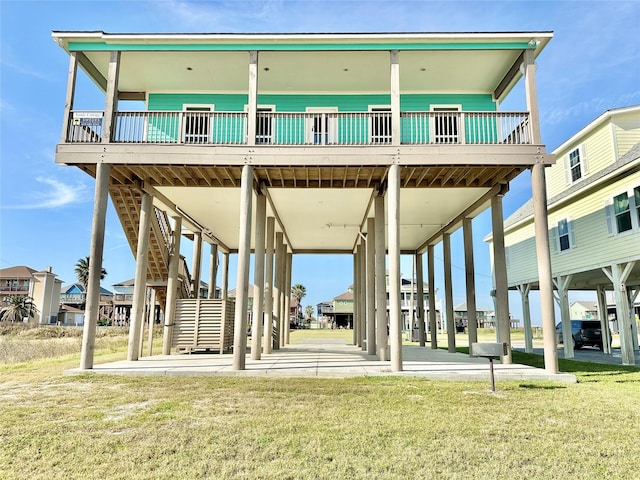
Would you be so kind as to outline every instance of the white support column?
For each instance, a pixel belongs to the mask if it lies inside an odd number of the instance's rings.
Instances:
[[[455,331],[456,325],[455,326],[453,299],[452,284],[451,259],[450,233],[444,233],[443,238],[444,277],[445,299],[445,305],[447,329],[448,351],[450,353],[455,353],[456,351]]]
[[[251,359],[258,360],[261,358],[262,328],[264,320],[264,300],[265,296],[264,292],[265,276],[264,268],[265,258],[265,233],[266,211],[266,195],[258,193],[256,203],[255,238],[254,271],[253,317],[252,330]]]
[[[80,370],[92,369],[93,365],[95,345],[95,336],[99,310],[100,282],[102,267],[107,202],[110,177],[110,164],[96,163],[96,177],[91,238],[89,260],[89,274],[86,297],[85,320],[83,328]]]
[[[284,245],[283,244],[283,232],[276,232],[276,239],[275,264],[274,286],[273,291],[273,308],[275,332],[273,334],[273,349],[278,350],[280,349],[281,321],[281,302],[282,280],[282,261]]]
[[[245,164],[242,169],[240,200],[240,213],[238,251],[238,258],[235,315],[234,324],[233,370],[245,370],[247,335],[248,293],[251,244],[251,229],[253,182],[253,167]]]
[[[564,358],[569,359],[574,358],[574,344],[570,318],[570,308],[568,294],[569,285],[572,277],[570,274],[566,276],[559,276],[553,280],[557,290],[557,297],[556,299],[560,308],[563,337],[564,354]]]
[[[419,345],[424,348],[425,344],[425,320],[424,297],[424,284],[423,261],[423,254],[415,254],[416,267],[417,285],[416,284],[417,296],[417,315],[418,327]]]
[[[221,299],[226,301],[228,299],[229,271],[229,252],[224,252],[222,256],[222,272],[221,295]]]
[[[248,99],[247,128],[247,145],[251,146],[256,145],[257,113],[258,77],[258,51],[249,51],[249,76]]]
[[[429,309],[429,317],[430,339],[431,349],[437,349],[437,332],[438,328],[437,323],[436,300],[435,275],[435,259],[434,246],[429,244],[427,248],[428,264],[428,287],[429,291],[428,295]]]
[[[402,343],[400,291],[400,180],[400,165],[394,164],[389,167],[387,197],[388,195],[388,223],[389,287],[390,303],[389,301],[390,325],[391,367],[392,371],[403,371],[402,348]]]
[[[149,309],[150,307],[149,316],[148,334],[147,345],[147,354],[149,357],[152,356],[153,342],[153,334],[155,322],[156,304],[157,303],[156,296],[156,292],[155,288],[150,288],[150,292]]]
[[[523,317],[525,341],[525,353],[533,353],[533,338],[531,322],[531,312],[529,299],[529,295],[531,288],[531,284],[528,283],[519,285],[518,284],[517,288],[521,296],[522,303]]]
[[[376,299],[376,338],[377,356],[380,361],[388,361],[387,348],[388,339],[387,334],[387,312],[386,289],[386,266],[385,262],[386,252],[384,199],[384,195],[377,195],[374,200],[375,218],[375,277]]]
[[[474,251],[473,253],[473,241],[472,218],[465,218],[463,221],[463,234],[465,257],[466,298],[469,345],[478,341],[477,332],[477,318],[476,303],[475,280]],[[469,353],[472,353],[470,348]]]
[[[102,136],[101,143],[111,143],[112,132],[114,125],[114,119],[118,104],[118,82],[120,63],[120,51],[111,51],[108,72],[107,86],[105,94],[106,99],[105,112],[103,122]]]
[[[536,68],[534,54],[534,50],[526,50],[524,53],[524,70],[525,92],[527,107],[529,114],[529,123],[531,130],[533,144],[537,145],[542,143],[541,139],[539,118],[535,72]]]
[[[172,235],[172,242],[169,261],[166,299],[163,338],[163,355],[168,355],[170,354],[175,318],[176,306],[178,287],[180,282],[178,275],[180,260],[180,250],[182,222],[182,218],[178,216],[173,217],[174,223],[174,227]]]
[[[70,60],[69,65],[67,85],[64,111],[62,132],[61,139],[61,143],[67,142],[69,138],[69,131],[74,105],[75,89],[76,85],[77,69],[78,62],[77,59],[78,52],[73,51],[69,53]]]
[[[202,232],[194,232],[193,246],[193,250],[192,273],[193,271],[192,280],[193,283],[192,288],[192,298],[196,299],[200,298],[200,284],[201,272],[202,240]]]
[[[390,51],[390,89],[391,113],[392,145],[401,145],[401,140],[400,121],[401,117],[400,112],[400,78],[399,53],[396,49],[395,50]]]
[[[215,244],[211,244],[210,257],[209,280],[208,299],[216,299],[216,286],[218,263],[218,245],[214,243]]]
[[[559,373],[556,339],[555,320],[555,313],[553,301],[553,287],[552,270],[548,237],[547,195],[544,165],[540,163],[533,166],[531,172],[532,193],[533,199],[536,254],[538,267],[539,289],[544,346],[544,361],[545,369],[548,373],[555,374]]]
[[[360,345],[363,351],[366,351],[366,312],[367,314],[366,305],[366,241],[361,238],[360,253],[359,288],[358,292],[359,310],[359,323]]]
[[[362,348],[362,336],[360,332],[361,328],[361,324],[360,320],[362,313],[360,307],[360,292],[361,284],[360,286],[361,279],[360,275],[362,258],[361,259],[362,244],[360,243],[356,246],[356,250],[354,260],[354,271],[353,294],[353,323],[354,345]]]
[[[263,333],[264,331],[263,346],[263,354],[271,354],[273,343],[273,309],[274,303],[273,299],[274,291],[274,243],[275,217],[268,217],[266,225],[266,251],[265,274],[264,294],[265,300]]]
[[[598,285],[596,290],[598,307],[598,312],[601,324],[603,343],[603,352],[607,354],[611,354],[611,332],[609,327],[609,323],[607,306],[606,291],[604,285]]]
[[[287,345],[290,343],[290,328],[291,306],[291,298],[292,276],[292,253],[287,252],[285,260],[285,278],[286,286],[284,298],[284,320],[285,318],[284,327],[285,331],[284,340],[284,344]]]
[[[376,346],[376,325],[375,302],[376,298],[375,283],[375,218],[372,217],[367,219],[366,263],[366,271],[367,283],[366,290],[367,318],[366,322],[367,326],[367,353],[370,355],[376,355],[377,351]]]
[[[510,325],[510,317],[508,295],[508,287],[506,261],[504,235],[504,228],[502,202],[502,195],[492,196],[491,203],[493,246],[494,269],[496,292],[496,323],[499,342],[507,344],[507,354],[501,357],[502,364],[512,364],[511,348]]]
[[[635,301],[640,293],[640,288],[636,287],[634,290],[632,287],[627,287],[629,302],[630,323],[631,327],[632,336],[633,344],[633,350],[637,351],[639,347],[638,342],[638,329],[635,317],[634,307]]]
[[[629,301],[627,291],[626,282],[634,266],[635,262],[631,262],[624,264],[613,264],[611,268],[613,280],[613,287],[616,306],[616,314],[620,336],[620,340],[622,360],[622,365],[635,365],[635,358],[633,344],[631,322],[631,313],[629,309]]]
[[[144,321],[144,316],[146,297],[146,289],[149,243],[149,236],[151,225],[151,218],[153,214],[153,197],[143,191],[142,196],[139,223],[135,273],[133,299],[128,344],[128,360],[133,361],[138,360],[141,341],[141,331]]]

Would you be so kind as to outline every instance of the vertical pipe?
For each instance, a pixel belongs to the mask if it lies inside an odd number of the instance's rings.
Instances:
[[[491,203],[493,246],[494,268],[496,291],[496,320],[499,342],[507,344],[507,354],[502,356],[502,364],[508,364],[512,363],[511,356],[510,320],[508,297],[508,287],[506,261],[505,251],[504,232],[502,201],[502,195],[492,196]]]
[[[253,310],[252,338],[251,351],[251,358],[258,361],[261,357],[262,326],[264,319],[263,309],[264,305],[264,294],[265,274],[264,270],[265,252],[265,233],[266,211],[266,196],[261,193],[257,195],[255,228],[254,281]]]
[[[110,165],[105,163],[96,163],[96,178],[90,249],[89,260],[89,274],[86,297],[85,321],[83,328],[83,335],[80,366],[80,370],[93,369],[95,343],[95,336],[99,310],[100,280],[102,269],[107,201],[110,176]]]
[[[378,359],[383,362],[388,360],[387,349],[387,312],[386,291],[385,246],[386,242],[385,233],[384,196],[379,194],[375,198],[375,261],[376,267],[375,272],[376,294],[376,339]]]
[[[455,338],[456,328],[454,316],[452,282],[451,259],[450,233],[443,233],[443,240],[444,274],[445,304],[447,329],[448,351],[450,353],[456,353],[456,342]]]
[[[168,355],[170,354],[175,318],[177,295],[178,287],[179,283],[178,272],[180,260],[180,246],[181,240],[182,218],[178,216],[174,217],[174,228],[169,262],[166,299],[164,328],[163,335],[163,355]]]
[[[239,238],[236,297],[234,328],[233,370],[244,370],[246,357],[248,293],[250,253],[251,249],[251,228],[253,181],[253,166],[245,164],[242,169],[240,200],[240,215]]]
[[[273,282],[274,272],[274,241],[275,217],[268,217],[266,225],[266,251],[264,297],[265,297],[264,318],[264,326],[263,353],[270,354],[272,350],[273,340],[273,304],[274,286]]]
[[[403,371],[402,355],[401,315],[400,296],[400,241],[399,237],[400,231],[400,165],[394,164],[389,167],[388,180],[388,221],[389,263],[390,323],[391,367],[392,371]]]
[[[128,344],[128,360],[138,360],[141,340],[141,330],[144,320],[144,312],[146,297],[146,287],[149,245],[149,235],[151,224],[151,217],[153,213],[153,197],[143,191],[142,196],[139,223],[134,284],[132,316],[130,324]]]

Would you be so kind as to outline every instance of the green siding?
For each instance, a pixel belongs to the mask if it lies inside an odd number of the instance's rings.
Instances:
[[[367,112],[370,106],[390,105],[390,94],[329,95],[309,94],[258,94],[258,105],[274,105],[277,112],[286,112],[299,113],[305,112],[307,107],[337,107],[339,112]],[[213,105],[216,112],[243,112],[248,101],[247,94],[176,94],[150,93],[148,99],[148,111],[182,111],[185,105]],[[461,105],[463,111],[496,111],[496,105],[490,94],[401,94],[400,107],[402,112],[422,112],[429,111],[432,105]],[[295,117],[277,118],[273,127],[275,134],[274,142],[281,144],[303,144],[305,139],[305,119]],[[369,118],[362,117],[353,119],[339,118],[337,124],[337,142],[342,144],[347,142],[366,143],[369,136]],[[401,128],[403,143],[414,143],[419,138],[428,141],[429,122],[427,118],[422,118],[417,121],[404,118]],[[245,130],[244,122],[236,121],[218,121],[213,127],[213,138],[230,138],[237,142],[241,141]],[[150,139],[174,138],[178,137],[178,123],[164,124],[162,128],[150,121]],[[496,121],[484,118],[480,123],[470,124],[470,120],[466,121],[465,129],[468,133],[482,129],[485,133],[485,138],[497,139]]]

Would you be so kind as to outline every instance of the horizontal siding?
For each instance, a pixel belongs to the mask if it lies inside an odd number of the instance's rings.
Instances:
[[[618,148],[618,154],[621,156],[628,152],[636,143],[640,142],[640,115],[636,112],[632,112],[625,115],[616,116],[613,124]]]
[[[549,211],[549,229],[556,227],[559,220],[570,219],[573,223],[575,244],[569,251],[559,252],[551,243],[551,252],[552,270],[554,275],[571,273],[596,269],[615,262],[622,262],[631,259],[640,260],[640,231],[634,231],[615,236],[608,236],[605,205],[613,196],[640,186],[640,172],[636,172],[622,180],[611,184],[562,208]],[[508,282],[513,285],[537,278],[537,270],[533,224],[529,223],[505,236],[505,243],[509,249]]]
[[[570,147],[561,151],[557,152],[558,157],[556,163],[547,171],[547,193],[549,198],[556,196],[570,186],[567,182],[567,169],[569,153],[581,145],[586,163],[586,172],[583,171],[583,178],[590,176],[615,162],[616,159],[613,146],[611,129],[609,123],[605,123],[593,132],[586,138],[581,139],[581,141],[573,143]]]
[[[319,95],[309,94],[303,95],[266,94],[258,96],[258,105],[276,105],[276,111],[291,112],[304,112],[307,107],[337,107],[339,111],[350,112],[367,112],[370,105],[390,105],[390,95],[384,94],[340,95]],[[150,93],[148,100],[148,111],[181,111],[184,105],[215,105],[215,111],[243,111],[248,99],[247,94],[216,94],[202,93],[198,94],[188,93],[173,94],[165,93]],[[464,111],[496,111],[496,105],[489,94],[407,94],[401,96],[400,107],[402,111],[429,111],[432,105],[461,105]]]

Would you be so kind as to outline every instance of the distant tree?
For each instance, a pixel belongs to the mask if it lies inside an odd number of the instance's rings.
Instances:
[[[78,280],[84,288],[86,293],[87,286],[89,277],[89,271],[90,257],[88,256],[84,258],[80,258],[75,266],[74,272],[75,272]],[[100,280],[104,279],[107,274],[106,270],[102,267],[100,278]]]
[[[292,298],[296,299],[297,303],[297,307],[296,318],[300,319],[301,313],[301,301],[306,295],[306,288],[301,284],[294,284],[291,289],[291,294]]]
[[[22,322],[24,318],[32,319],[37,315],[38,311],[31,297],[20,295],[11,295],[3,298],[3,305],[0,309],[0,321],[11,322]]]
[[[305,308],[305,317],[310,320],[311,320],[313,313],[313,308],[311,305],[307,305]]]

